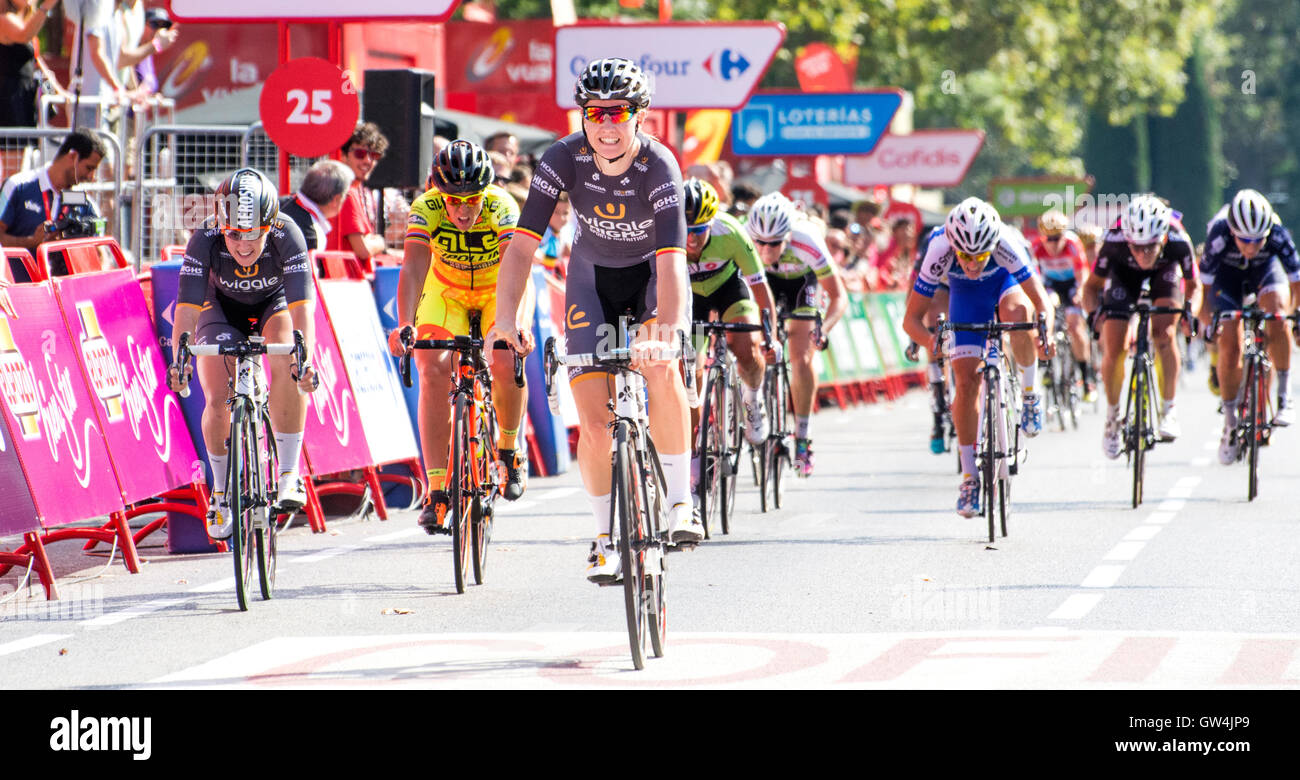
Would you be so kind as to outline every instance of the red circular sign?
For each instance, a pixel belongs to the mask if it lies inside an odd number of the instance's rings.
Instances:
[[[300,58],[281,65],[266,80],[259,103],[259,112],[265,131],[275,144],[292,155],[303,157],[314,157],[327,155],[341,148],[353,132],[360,113],[360,105],[355,86],[340,68],[321,58]]]

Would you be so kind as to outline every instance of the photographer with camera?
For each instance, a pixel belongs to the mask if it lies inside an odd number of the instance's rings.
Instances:
[[[99,214],[82,192],[69,192],[77,184],[92,179],[106,152],[106,147],[100,139],[86,130],[77,130],[67,136],[59,148],[55,159],[41,168],[17,173],[7,179],[0,190],[0,246],[26,248],[34,254],[37,247],[49,240],[96,235],[100,232]]]

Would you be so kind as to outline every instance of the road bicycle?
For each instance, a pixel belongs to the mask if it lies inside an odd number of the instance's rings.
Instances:
[[[1078,429],[1078,414],[1081,401],[1080,385],[1082,378],[1079,374],[1077,362],[1074,358],[1065,316],[1058,310],[1055,324],[1051,336],[1054,346],[1054,353],[1047,366],[1046,383],[1049,387],[1047,417],[1055,417],[1060,430]]]
[[[760,510],[766,512],[770,506],[779,509],[784,496],[783,474],[793,463],[793,432],[790,426],[790,417],[793,409],[787,341],[786,320],[814,320],[813,339],[819,344],[824,344],[821,313],[793,313],[783,310],[778,313],[776,331],[777,359],[768,362],[765,369],[764,401],[769,427],[768,437],[759,449],[751,446],[751,462],[755,464],[760,490]],[[765,311],[763,315],[765,324],[768,316]]]
[[[1236,424],[1230,435],[1237,454],[1237,461],[1246,460],[1248,467],[1247,497],[1250,502],[1258,495],[1258,468],[1260,448],[1269,444],[1273,425],[1273,407],[1269,390],[1273,371],[1273,367],[1268,352],[1268,340],[1265,323],[1273,320],[1286,318],[1260,309],[1252,296],[1248,296],[1244,308],[1218,311],[1214,316],[1208,336],[1212,341],[1226,322],[1244,322],[1244,346],[1242,352],[1243,380],[1243,393]]]
[[[1126,318],[1134,314],[1138,317],[1134,349],[1131,357],[1124,417],[1121,433],[1124,451],[1133,470],[1131,499],[1133,508],[1137,508],[1143,500],[1144,474],[1147,455],[1157,442],[1161,409],[1159,387],[1156,377],[1154,356],[1150,344],[1150,316],[1155,315],[1178,315],[1191,319],[1188,307],[1155,307],[1146,296],[1147,286],[1145,281],[1138,301],[1125,307],[1107,306],[1102,309],[1108,316],[1117,315]]]
[[[470,334],[447,339],[412,339],[412,330],[404,330],[401,335],[404,350],[399,369],[406,387],[412,384],[410,364],[412,349],[452,351],[458,355],[450,401],[453,414],[448,460],[449,524],[452,538],[454,579],[457,594],[465,593],[471,569],[475,585],[482,585],[486,569],[486,554],[491,535],[495,501],[504,486],[504,470],[497,458],[498,424],[493,403],[490,369],[484,357],[480,313],[472,310],[469,314]],[[524,387],[523,358],[514,353],[514,381],[518,387]],[[493,348],[504,348],[504,342],[497,342]]]
[[[720,527],[723,534],[729,533],[735,505],[736,483],[743,444],[741,413],[743,405],[739,378],[725,337],[727,333],[761,331],[764,326],[748,323],[727,323],[712,321],[694,322],[695,328],[707,336],[703,405],[699,419],[698,448],[700,474],[696,489],[705,539],[710,538],[710,527]]]
[[[1047,342],[1046,320],[1040,315],[1037,322],[940,323],[940,333],[935,342],[941,343],[945,331],[981,333],[985,338],[985,346],[980,366],[982,403],[980,413],[976,460],[984,501],[983,512],[987,520],[989,544],[995,542],[995,531],[1000,526],[1001,536],[1006,537],[1011,508],[1011,480],[1017,473],[1026,453],[1020,445],[1020,398],[1019,377],[1014,361],[1002,348],[1002,334],[1010,331],[1037,330],[1040,344]]]
[[[256,564],[261,595],[264,601],[273,598],[276,577],[278,532],[291,518],[294,512],[286,512],[275,503],[278,495],[279,462],[268,406],[269,389],[261,359],[261,355],[293,355],[290,379],[295,383],[308,361],[303,333],[295,330],[293,344],[268,344],[262,336],[250,336],[246,341],[230,344],[190,345],[190,333],[182,333],[177,344],[176,367],[186,384],[180,395],[188,398],[190,356],[229,356],[236,360],[231,386],[233,391],[227,402],[230,409],[230,432],[226,442],[229,456],[225,493],[233,526],[230,542],[234,565],[237,602],[241,611],[248,610],[254,559]]]
[[[933,429],[930,444],[931,452],[936,455],[952,452],[956,441],[956,431],[951,412],[952,394],[952,386],[947,358],[942,351],[931,356],[931,360],[940,377],[939,382],[931,382],[931,411],[938,421],[937,426]],[[920,362],[920,345],[910,340],[904,354],[907,360],[913,363]],[[928,330],[934,335],[946,320],[946,315],[941,313],[937,316],[936,327]],[[960,456],[957,460],[957,473],[961,473]]]
[[[664,656],[667,635],[666,556],[670,546],[667,536],[668,512],[664,471],[650,434],[644,376],[632,368],[632,349],[628,346],[613,347],[606,353],[558,354],[555,338],[548,338],[544,346],[544,369],[547,393],[554,407],[556,402],[554,376],[559,366],[599,368],[611,375],[614,389],[608,407],[612,415],[610,539],[618,539],[625,610],[632,660],[636,669],[643,670],[647,651],[656,658]],[[684,366],[693,366],[694,357],[687,334],[679,333],[681,343],[663,358],[682,357]],[[696,406],[693,369],[683,372],[689,403]],[[619,319],[619,345],[628,345],[629,317]]]

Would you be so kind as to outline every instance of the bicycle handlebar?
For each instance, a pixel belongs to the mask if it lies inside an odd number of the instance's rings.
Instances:
[[[399,361],[399,370],[404,386],[410,388],[412,384],[410,365],[412,351],[416,349],[452,351],[463,354],[483,349],[485,339],[459,335],[451,339],[412,339],[413,331],[404,328],[399,337],[405,349]],[[525,386],[524,375],[524,358],[511,349],[513,357],[513,376],[516,386],[521,388]],[[506,348],[505,341],[498,341],[493,344],[494,349]]]
[[[559,354],[556,348],[556,339],[550,336],[545,343],[543,352],[545,387],[553,411],[557,410],[558,400],[555,390],[554,373],[560,365],[575,367],[609,367],[621,369],[630,369],[632,358],[632,347],[615,348],[604,354],[591,353]],[[678,330],[679,345],[662,351],[659,357],[663,360],[683,359],[683,379],[688,405],[696,409],[700,403],[695,385],[694,370],[690,367],[695,361],[695,351],[686,332]]]
[[[258,355],[292,355],[294,359],[290,374],[292,379],[296,383],[305,369],[310,367],[307,357],[305,337],[301,331],[293,330],[294,343],[266,343],[262,336],[251,336],[244,341],[227,344],[189,344],[190,333],[182,333],[178,339],[175,359],[172,367],[176,367],[183,380],[182,389],[177,393],[183,398],[188,398],[191,392],[189,384],[191,373],[189,365],[191,357],[214,356],[221,355],[242,358]],[[313,392],[319,385],[319,378],[313,375]]]

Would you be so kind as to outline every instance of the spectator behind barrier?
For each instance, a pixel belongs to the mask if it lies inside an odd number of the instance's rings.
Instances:
[[[489,136],[483,143],[483,148],[489,152],[497,152],[504,156],[511,170],[521,162],[519,153],[520,147],[518,137],[507,131],[499,131]]]
[[[40,56],[38,35],[51,11],[60,0],[46,0],[39,5],[31,0],[3,0],[5,7],[0,12],[0,127],[34,127],[37,123],[37,100],[38,88],[42,79],[47,85],[46,89],[57,89],[57,81]]]
[[[352,169],[340,161],[322,160],[309,169],[297,193],[280,200],[280,213],[291,219],[301,228],[309,251],[325,247],[327,237],[333,230],[332,221],[338,216],[355,177]]]
[[[388,149],[389,141],[373,122],[360,122],[342,148],[343,162],[354,172],[354,179],[345,198],[334,230],[328,236],[327,249],[353,252],[358,258],[365,260],[386,250],[385,238],[376,231],[376,216],[379,200],[364,184]]]
[[[558,278],[563,279],[566,275],[568,261],[572,246],[574,227],[571,218],[571,206],[567,192],[562,191],[557,198],[557,202],[534,260]]]
[[[111,103],[124,104],[147,94],[137,90],[130,90],[120,69],[132,69],[148,56],[163,51],[176,40],[177,32],[174,28],[157,29],[146,44],[126,40],[127,25],[114,0],[84,0],[80,2],[64,4],[67,17],[80,31],[81,37],[76,39],[71,59],[74,74],[79,61],[82,69],[82,80],[79,93],[82,98],[100,97]],[[105,119],[98,106],[82,102],[76,116],[76,126],[105,126],[96,119]]]
[[[731,204],[728,210],[732,215],[743,221],[744,216],[752,205],[763,193],[755,185],[745,182],[739,182],[731,187]]]
[[[70,198],[64,194],[79,183],[92,179],[106,152],[103,142],[89,131],[77,130],[67,136],[61,145],[54,160],[38,169],[17,173],[7,179],[0,190],[0,245],[27,248],[34,256],[38,246],[50,240],[98,234],[98,230],[91,231],[92,221],[100,216],[90,201],[77,204],[66,203]],[[67,274],[62,259],[58,257],[50,270],[53,275]],[[15,279],[29,281],[25,269],[14,267]]]

